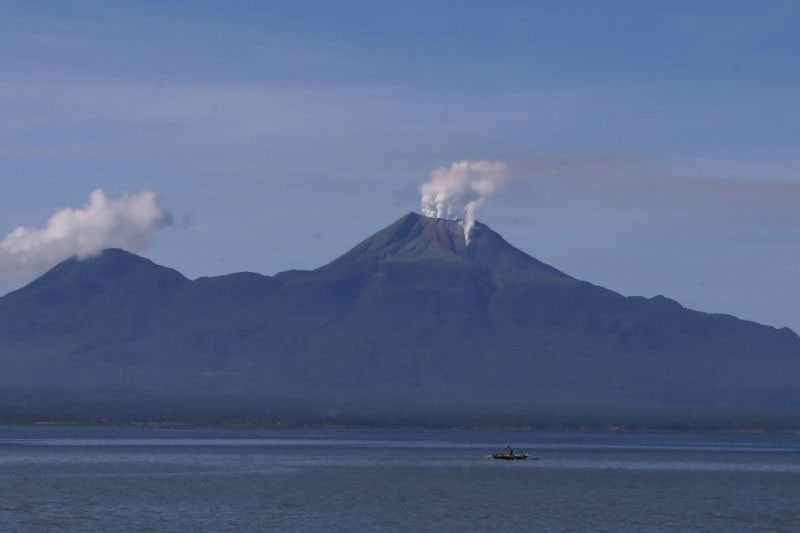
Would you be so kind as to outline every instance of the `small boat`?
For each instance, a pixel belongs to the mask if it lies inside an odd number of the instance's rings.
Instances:
[[[521,454],[505,453],[493,453],[492,456],[494,459],[505,460],[528,460],[528,454],[526,453]]]

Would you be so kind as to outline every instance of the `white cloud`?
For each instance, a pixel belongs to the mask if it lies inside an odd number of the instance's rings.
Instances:
[[[115,198],[108,198],[101,189],[92,192],[87,203],[77,208],[64,208],[54,213],[43,228],[18,227],[5,236],[0,242],[0,280],[7,281],[25,278],[39,274],[59,262],[72,256],[83,258],[94,255],[106,248],[117,247],[139,252],[150,244],[154,231],[173,223],[172,214],[161,206],[155,193],[149,190],[133,193],[124,193]]]

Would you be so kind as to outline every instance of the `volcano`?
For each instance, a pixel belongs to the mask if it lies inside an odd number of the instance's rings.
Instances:
[[[191,280],[173,270],[121,250],[108,250],[85,260],[70,258],[27,286],[0,299],[0,417],[6,421],[178,421],[208,423],[328,423],[567,427],[800,427],[800,338],[789,329],[777,329],[725,315],[696,312],[664,297],[627,297],[572,277],[515,248],[487,226],[477,222],[467,245],[461,223],[409,213],[330,263],[313,271],[289,271],[270,277],[248,272]]]

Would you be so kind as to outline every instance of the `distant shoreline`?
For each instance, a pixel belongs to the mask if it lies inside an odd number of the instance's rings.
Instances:
[[[724,428],[699,427],[695,428],[641,428],[616,426],[604,427],[550,426],[546,427],[524,426],[501,426],[481,425],[477,426],[421,425],[342,424],[287,423],[283,422],[205,423],[174,421],[155,422],[71,421],[38,420],[36,421],[0,421],[0,429],[16,427],[91,428],[119,428],[147,430],[194,429],[260,430],[265,429],[282,430],[333,430],[390,432],[441,431],[498,432],[541,433],[611,434],[645,435],[649,434],[680,435],[800,435],[800,428],[760,428],[756,427]]]

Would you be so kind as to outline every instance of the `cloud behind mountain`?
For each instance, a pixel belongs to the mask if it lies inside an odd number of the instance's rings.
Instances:
[[[149,246],[154,232],[173,223],[173,216],[160,203],[154,191],[146,190],[136,193],[125,193],[113,198],[108,197],[100,188],[92,192],[87,203],[77,208],[66,207],[55,212],[42,228],[20,226],[8,233],[0,242],[0,281],[16,280],[38,274],[58,262],[73,256],[84,258],[94,255],[106,248],[116,247],[139,252]]]

